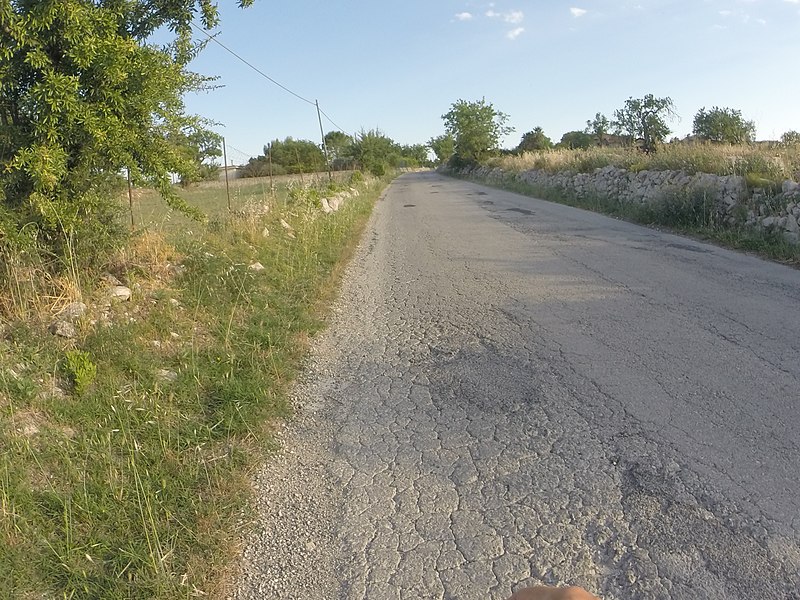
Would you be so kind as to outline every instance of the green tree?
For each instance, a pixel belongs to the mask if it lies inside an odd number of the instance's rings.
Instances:
[[[744,119],[740,111],[735,109],[714,107],[707,111],[703,106],[694,117],[693,134],[703,140],[716,143],[735,144],[752,143],[755,139],[755,123]]]
[[[92,250],[91,234],[109,230],[115,223],[109,216],[113,204],[103,187],[110,177],[128,168],[135,180],[155,183],[170,205],[192,212],[170,187],[170,172],[191,173],[195,166],[180,145],[172,143],[182,130],[202,127],[202,122],[185,115],[183,94],[206,86],[208,80],[187,71],[187,65],[200,48],[191,41],[191,22],[198,17],[206,29],[216,25],[218,18],[216,6],[208,0],[0,0],[0,162],[0,247],[23,231],[38,232],[35,238],[57,252],[66,236]],[[172,36],[165,46],[156,46],[148,41],[156,29]],[[239,0],[240,5],[252,4],[252,0]]]
[[[186,157],[189,163],[193,168],[191,172],[181,173],[181,183],[186,184],[198,181],[217,179],[219,168],[216,159],[222,157],[222,136],[206,128],[211,123],[203,123],[203,127],[194,127],[180,132],[176,135],[170,137],[170,139]]]
[[[430,166],[431,162],[428,156],[428,147],[424,144],[414,144],[412,145],[404,145],[400,146],[400,156],[402,164],[399,166],[410,167],[408,168]]]
[[[520,142],[515,151],[519,153],[531,151],[546,150],[552,148],[553,145],[551,139],[547,137],[541,127],[537,127],[523,135]]]
[[[349,157],[349,151],[353,142],[353,138],[342,131],[335,130],[326,133],[324,137],[329,157],[333,161],[339,159],[344,159]]]
[[[273,166],[280,165],[286,173],[294,174],[299,173],[309,173],[323,170],[325,164],[324,155],[320,147],[312,141],[306,140],[297,140],[290,136],[282,140],[273,140],[270,145],[264,147],[263,160],[267,160],[268,154],[272,155]]]
[[[606,137],[611,128],[611,123],[606,116],[598,112],[594,118],[586,121],[586,133],[591,135],[594,139],[597,145],[603,145]]]
[[[564,134],[563,135],[560,141],[555,148],[584,149],[591,147],[594,142],[594,137],[589,133],[582,131],[571,131]]]
[[[480,162],[497,152],[501,138],[505,135],[512,132],[513,128],[506,126],[508,115],[496,110],[492,104],[483,99],[473,102],[459,100],[451,105],[450,109],[442,118],[445,124],[445,129],[448,134],[452,135],[455,141],[454,156],[463,162],[468,163]]]
[[[671,131],[666,122],[677,117],[671,97],[657,98],[649,94],[640,99],[629,98],[623,107],[614,112],[615,119],[613,124],[619,134],[626,136],[631,144],[637,140],[641,140],[641,149],[648,153],[656,151],[657,144],[662,142]]]
[[[358,164],[364,169],[377,176],[383,176],[388,168],[397,166],[400,155],[400,149],[394,141],[377,128],[369,131],[363,130],[358,134],[351,148],[351,154]]]
[[[450,134],[446,133],[436,137],[431,138],[428,143],[428,147],[435,153],[437,164],[445,163],[452,157],[455,152],[455,138]]]
[[[781,144],[788,146],[793,146],[800,145],[800,132],[790,130],[781,135]]]

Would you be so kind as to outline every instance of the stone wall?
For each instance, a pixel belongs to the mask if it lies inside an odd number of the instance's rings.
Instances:
[[[613,199],[624,204],[649,204],[667,201],[680,196],[705,198],[713,208],[717,222],[733,226],[745,226],[774,230],[782,233],[787,240],[793,243],[800,243],[800,185],[791,181],[784,182],[781,193],[771,193],[762,189],[749,189],[743,176],[721,176],[704,173],[690,174],[680,171],[629,171],[611,166],[600,168],[590,173],[557,172],[553,173],[541,170],[530,170],[517,173],[506,172],[499,168],[482,166],[460,171],[459,175],[495,183],[515,181],[540,189],[552,189],[579,199],[590,198]]]

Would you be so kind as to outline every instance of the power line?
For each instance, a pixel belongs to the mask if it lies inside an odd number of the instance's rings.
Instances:
[[[239,60],[268,80],[272,83],[299,99],[313,106],[315,103],[288,88],[277,81],[256,67],[223,43],[216,39],[216,37],[209,34],[204,30],[191,23],[191,26],[197,31],[201,33],[224,49]]]
[[[335,122],[320,108],[319,109],[320,111],[325,118],[335,127],[340,131],[343,133],[347,134],[347,132]]]

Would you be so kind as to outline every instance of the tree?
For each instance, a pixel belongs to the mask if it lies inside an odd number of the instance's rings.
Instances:
[[[786,146],[793,146],[800,145],[800,133],[794,130],[790,130],[781,135],[781,143]]]
[[[455,151],[455,138],[450,134],[446,133],[439,136],[431,138],[428,143],[428,147],[435,153],[437,164],[445,163],[452,157]]]
[[[667,125],[667,121],[676,117],[672,100],[668,97],[662,98],[656,98],[651,93],[640,99],[629,98],[625,103],[624,107],[615,111],[613,124],[619,134],[627,136],[630,143],[641,139],[641,148],[645,153],[655,152],[657,144],[662,142],[671,131]]]
[[[320,147],[312,141],[306,140],[296,140],[290,136],[282,140],[273,140],[270,145],[264,147],[264,155],[265,161],[271,152],[273,165],[277,164],[283,167],[287,173],[309,173],[323,170],[325,164],[324,155]]]
[[[546,150],[552,148],[553,144],[549,137],[547,137],[541,127],[537,127],[523,135],[520,142],[515,151],[518,153],[541,150]]]
[[[703,106],[694,117],[693,134],[703,140],[716,143],[735,144],[752,143],[755,139],[755,123],[744,119],[740,111],[735,109],[714,107],[707,111]]]
[[[555,148],[584,149],[591,147],[593,145],[594,139],[592,135],[583,131],[571,131],[564,134],[559,142]]]
[[[592,135],[597,145],[603,145],[605,138],[609,132],[611,127],[611,124],[608,118],[604,115],[598,112],[593,119],[586,121],[586,133]]]
[[[192,167],[192,171],[181,173],[181,184],[187,184],[204,180],[212,180],[217,178],[219,169],[216,159],[222,157],[222,136],[204,127],[212,125],[210,123],[203,123],[203,127],[191,127],[174,135],[169,138],[187,158]]]
[[[170,205],[192,212],[169,186],[171,172],[192,173],[192,160],[173,140],[183,131],[202,128],[202,122],[184,114],[183,94],[206,86],[209,80],[187,71],[188,63],[201,48],[191,41],[191,22],[197,17],[206,29],[218,23],[217,7],[207,0],[3,0],[0,4],[0,176],[0,211],[3,231],[38,232],[35,239],[57,252],[66,236],[75,239],[78,247],[89,234],[110,229],[113,200],[103,190],[104,181],[128,169],[135,180],[155,183]],[[148,40],[156,30],[172,36],[165,46],[156,46]],[[12,237],[0,235],[0,248]],[[239,0],[240,6],[251,4],[253,0]]]
[[[455,141],[454,154],[460,161],[468,163],[480,162],[497,151],[501,138],[505,135],[512,132],[513,128],[505,126],[509,116],[497,110],[484,99],[478,101],[470,102],[461,99],[452,104],[450,109],[442,118],[445,123],[445,129],[448,134],[452,135]]]
[[[353,142],[353,138],[342,131],[335,130],[326,133],[324,137],[329,157],[331,161],[348,158],[350,149]]]
[[[428,147],[423,144],[414,144],[410,145],[404,145],[400,146],[400,154],[401,164],[399,166],[410,168],[430,166],[431,162],[428,156]]]
[[[378,129],[368,131],[362,130],[356,137],[351,150],[351,155],[362,168],[377,176],[383,176],[388,168],[397,166],[400,150],[395,142]]]

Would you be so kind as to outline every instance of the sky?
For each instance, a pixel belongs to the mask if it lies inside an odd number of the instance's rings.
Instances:
[[[515,147],[524,133],[538,126],[556,143],[566,131],[581,130],[598,111],[610,117],[630,97],[639,98],[649,93],[673,100],[679,118],[669,124],[675,137],[689,134],[697,110],[714,106],[735,108],[756,124],[757,139],[778,139],[783,132],[800,128],[800,0],[403,0],[257,0],[252,8],[238,9],[233,0],[219,0],[221,16],[216,38],[268,76],[312,103],[317,100],[328,118],[322,118],[325,132],[340,128],[349,134],[376,128],[401,144],[423,143],[444,131],[442,116],[456,100],[486,100],[507,115],[514,130],[504,141],[504,147]],[[315,107],[278,87],[212,42],[190,66],[198,73],[218,76],[217,89],[187,96],[187,110],[220,123],[213,128],[226,137],[230,164],[258,155],[271,140],[287,138],[321,140]]]

